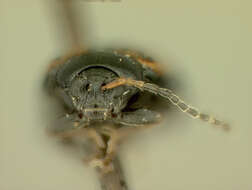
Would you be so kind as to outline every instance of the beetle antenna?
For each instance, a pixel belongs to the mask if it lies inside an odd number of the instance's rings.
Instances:
[[[143,91],[147,91],[156,95],[158,95],[164,98],[164,99],[168,99],[172,104],[178,107],[181,111],[186,113],[193,118],[203,120],[201,121],[207,122],[217,127],[221,128],[225,130],[229,130],[229,128],[230,128],[228,124],[215,118],[215,117],[200,112],[195,108],[186,103],[171,90],[170,89],[162,88],[155,84],[151,83],[147,83],[143,81],[139,81],[128,78],[119,78],[102,87],[103,90],[114,88],[118,86],[124,85],[133,86]]]

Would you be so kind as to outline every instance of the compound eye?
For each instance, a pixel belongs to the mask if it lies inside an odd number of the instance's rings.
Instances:
[[[91,84],[89,83],[85,83],[87,84],[82,84],[80,88],[80,91],[81,93],[90,91],[91,89]]]
[[[88,82],[85,86],[85,90],[88,91],[92,90],[91,89],[91,86]]]
[[[106,84],[104,81],[101,85],[101,87],[105,86]]]

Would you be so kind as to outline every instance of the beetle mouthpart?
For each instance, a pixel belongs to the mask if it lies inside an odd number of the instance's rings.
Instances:
[[[86,112],[108,112],[108,109],[106,108],[87,108],[82,111]]]
[[[91,120],[106,120],[108,115],[109,109],[105,108],[87,108],[82,111],[84,111],[84,115]]]

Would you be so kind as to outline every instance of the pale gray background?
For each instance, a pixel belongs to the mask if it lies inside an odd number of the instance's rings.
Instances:
[[[85,24],[90,27],[87,33],[89,43],[98,46],[104,46],[112,44],[120,44],[141,49],[154,57],[165,66],[167,70],[177,76],[181,86],[177,91],[188,102],[231,123],[233,130],[229,133],[224,133],[220,130],[213,129],[210,125],[197,120],[193,120],[175,109],[165,117],[165,122],[158,127],[141,133],[133,137],[122,146],[120,152],[125,171],[131,190],[159,190],[163,189],[182,190],[252,190],[252,152],[251,101],[252,37],[252,2],[247,0],[189,0],[168,1],[124,0],[120,3],[79,3],[80,16],[85,17]],[[55,117],[47,100],[41,94],[42,80],[49,61],[65,49],[59,41],[63,39],[53,20],[48,6],[49,2],[30,0],[0,0],[0,108],[0,190],[55,190],[80,189],[95,190],[100,188],[95,175],[92,169],[82,164],[81,160],[74,151],[60,145],[45,134],[44,129],[49,119]]]

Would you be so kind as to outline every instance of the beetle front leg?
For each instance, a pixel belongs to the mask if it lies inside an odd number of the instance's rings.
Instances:
[[[50,134],[65,139],[70,139],[74,137],[86,137],[92,140],[95,144],[98,150],[106,149],[106,145],[100,134],[98,133],[96,129],[87,127],[88,123],[78,122],[74,122],[67,125],[64,123],[65,126],[58,126],[52,131],[50,131]],[[100,151],[96,151],[98,152]],[[58,130],[55,130],[56,129]]]
[[[114,121],[123,125],[125,125],[124,126],[118,129],[119,128],[114,128],[109,126],[105,127],[102,128],[102,133],[109,137],[107,144],[106,154],[104,160],[104,165],[109,165],[112,160],[113,160],[116,153],[119,145],[124,138],[134,133],[138,130],[146,129],[154,125],[149,125],[159,122],[161,117],[159,113],[146,109],[141,109],[131,112],[124,112],[119,116],[112,121]]]
[[[77,113],[72,113],[74,114],[66,114],[62,117],[58,118],[60,119],[55,120],[51,127],[47,129],[48,133],[51,135],[60,137],[64,138],[68,138],[70,137],[83,135],[84,131],[88,125],[89,124],[88,121],[79,118]]]
[[[131,126],[140,126],[148,124],[155,123],[159,122],[161,118],[161,115],[158,113],[157,112],[146,109],[138,109],[138,110],[130,112],[123,112],[114,120],[117,122],[124,125]]]
[[[54,125],[52,129],[48,129],[49,134],[54,136],[59,137],[65,140],[71,139],[77,137],[85,137],[92,140],[92,143],[93,141],[95,145],[94,148],[94,153],[87,158],[83,159],[85,163],[89,163],[91,165],[98,165],[103,162],[104,152],[105,149],[106,151],[107,146],[105,141],[104,140],[101,135],[95,128],[87,127],[89,123],[82,118],[81,121],[77,114],[73,113],[75,114],[67,114],[62,117],[58,120],[57,119],[57,124]]]

